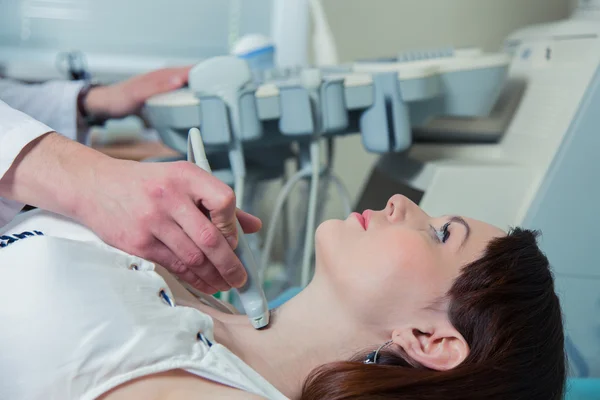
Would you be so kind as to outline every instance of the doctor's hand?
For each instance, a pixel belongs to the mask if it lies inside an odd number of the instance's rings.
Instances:
[[[255,233],[261,228],[261,220],[235,208],[235,194],[231,188],[192,163],[186,162],[164,163],[146,163],[109,159],[97,165],[93,183],[89,185],[86,197],[79,200],[82,207],[76,218],[89,227],[107,243],[127,252],[158,263],[199,290],[208,294],[240,287],[247,279],[246,272],[232,249],[237,246],[236,214],[245,233]]]
[[[7,172],[0,179],[0,196],[64,215],[87,226],[107,243],[126,252],[160,264],[199,290],[209,294],[242,286],[247,278],[244,268],[232,249],[237,246],[236,213],[244,232],[251,233],[258,231],[262,225],[259,219],[236,209],[234,192],[226,185],[194,164],[187,162],[163,163],[141,163],[133,161],[117,160],[56,133],[51,132],[34,140],[24,147]]]
[[[84,106],[88,114],[102,118],[120,118],[139,113],[147,99],[155,95],[178,89],[187,83],[188,79],[188,74],[191,66],[185,67],[167,68],[136,76],[123,82],[108,86],[100,86],[92,88],[87,95],[84,102]]]

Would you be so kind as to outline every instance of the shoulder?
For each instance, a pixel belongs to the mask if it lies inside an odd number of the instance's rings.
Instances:
[[[237,400],[248,399],[253,400],[264,399],[263,397],[216,383],[196,376],[180,370],[173,370],[140,378],[134,381],[128,382],[114,389],[100,397],[99,400],[126,400],[134,398],[142,398],[150,400],[187,400],[222,399]]]
[[[164,400],[191,400],[212,399],[217,400],[221,399],[236,400],[253,400],[266,399],[255,394],[236,389],[203,379],[198,379],[196,390],[186,392],[174,393],[175,397],[170,397]]]

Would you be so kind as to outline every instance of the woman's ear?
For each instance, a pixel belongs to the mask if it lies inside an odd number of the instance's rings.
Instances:
[[[393,343],[401,347],[411,359],[428,368],[441,371],[452,369],[459,365],[465,360],[469,353],[469,347],[466,341],[460,333],[448,322],[437,326],[408,326],[405,328],[394,330],[392,339]]]

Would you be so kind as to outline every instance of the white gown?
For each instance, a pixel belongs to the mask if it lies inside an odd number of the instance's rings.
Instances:
[[[121,384],[139,377],[174,369],[183,369],[198,376],[271,399],[286,399],[281,393],[228,349],[214,341],[212,318],[196,309],[168,304],[173,297],[162,277],[155,272],[153,264],[108,246],[86,228],[58,215],[36,210],[22,215],[0,230],[0,385],[0,398],[25,400],[42,399],[93,399]]]

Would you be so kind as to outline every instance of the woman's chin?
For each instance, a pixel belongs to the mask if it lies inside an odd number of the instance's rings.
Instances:
[[[330,239],[330,235],[335,234],[336,229],[337,230],[340,223],[343,223],[343,221],[332,219],[323,222],[318,226],[315,232],[315,248],[318,248],[322,243],[327,242],[328,238]]]
[[[324,262],[326,263],[333,260],[328,259],[341,250],[339,240],[344,221],[331,219],[321,223],[316,230],[315,235],[315,251],[317,266]]]

